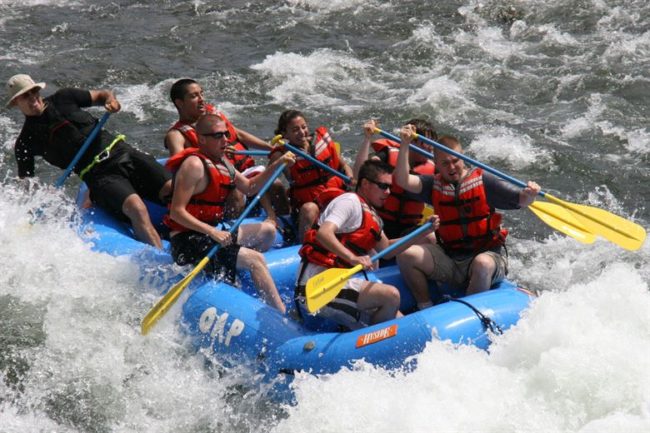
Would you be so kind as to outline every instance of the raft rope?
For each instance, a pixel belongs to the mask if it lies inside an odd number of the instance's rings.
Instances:
[[[448,295],[444,295],[443,298],[448,301],[458,302],[468,307],[474,312],[481,322],[485,329],[490,331],[496,335],[502,335],[503,331],[494,320],[489,317],[485,315],[470,303],[461,299],[455,298]]]

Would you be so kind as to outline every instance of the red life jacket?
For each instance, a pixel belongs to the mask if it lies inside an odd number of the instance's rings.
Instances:
[[[382,227],[383,223],[372,207],[367,204],[364,199],[359,196],[363,212],[362,222],[359,228],[350,233],[344,233],[336,234],[337,239],[347,248],[357,255],[366,255],[372,249],[381,238]],[[310,262],[318,265],[330,268],[335,267],[350,267],[351,265],[341,259],[336,255],[328,250],[320,244],[316,238],[318,229],[318,225],[314,225],[305,235],[304,242],[302,247],[299,252],[300,256]]]
[[[234,126],[225,115],[210,104],[206,104],[206,113],[211,114],[215,114],[221,118],[226,124],[229,134],[228,143],[234,147],[238,151],[248,150],[247,146],[238,141],[237,132]],[[198,136],[194,128],[194,124],[179,120],[171,126],[169,130],[178,130],[185,138],[189,142],[191,147],[198,147]],[[234,155],[233,159],[228,158],[238,171],[243,171],[246,169],[255,165],[255,161],[252,157],[245,155]]]
[[[231,191],[235,188],[234,180],[235,174],[235,170],[227,159],[222,160],[222,163],[215,163],[206,156],[199,152],[197,148],[188,148],[169,158],[165,166],[175,173],[179,168],[183,161],[190,156],[196,156],[201,159],[209,176],[209,181],[206,189],[202,192],[191,197],[186,209],[190,214],[199,220],[211,225],[215,225],[223,219],[226,200]],[[170,215],[166,214],[163,219],[164,224],[173,231],[187,231],[188,229],[172,219]]]
[[[319,196],[321,192],[327,188],[334,188],[345,189],[345,183],[342,179],[319,167],[308,160],[296,155],[296,163],[289,169],[290,179],[289,197],[293,208],[298,209],[305,203],[312,202]],[[337,170],[340,168],[341,162],[333,140],[325,127],[321,126],[315,130],[315,136],[312,144],[307,152],[312,156],[327,165]],[[284,146],[277,146],[274,151],[285,151]]]
[[[404,189],[397,185],[393,176],[390,193],[385,202],[383,207],[377,210],[382,219],[386,221],[398,222],[406,226],[412,226],[418,224],[423,217],[424,203],[407,198]],[[386,151],[387,157],[386,162],[394,168],[396,167],[399,150],[399,143],[386,139],[381,139],[373,142],[371,145],[376,152]],[[428,159],[423,163],[418,165],[410,169],[410,174],[429,175],[435,174],[435,165],[432,160]]]
[[[438,239],[446,250],[450,251],[479,253],[504,244],[508,231],[501,228],[502,215],[490,207],[487,200],[482,178],[483,170],[475,167],[456,187],[442,180],[440,174],[435,175],[435,179],[432,196],[432,203],[440,219],[440,226],[437,232]]]

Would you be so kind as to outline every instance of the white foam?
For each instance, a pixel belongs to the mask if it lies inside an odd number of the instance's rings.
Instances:
[[[175,107],[168,100],[169,89],[174,80],[165,80],[154,85],[147,84],[127,85],[121,85],[114,88],[116,95],[122,106],[122,111],[134,114],[139,121],[149,120],[151,116],[149,109],[154,108],[176,113]]]
[[[364,9],[370,7],[377,7],[383,4],[379,1],[371,0],[333,0],[325,2],[317,0],[287,0],[287,4],[295,8],[305,8],[309,10],[313,10],[330,13],[335,12],[339,12],[344,10],[355,9],[357,14],[362,8]]]
[[[329,49],[319,49],[308,55],[277,52],[266,57],[263,62],[251,66],[251,69],[262,72],[270,78],[272,88],[268,93],[277,104],[287,106],[328,108],[349,113],[365,108],[364,101],[384,89],[368,76],[369,64],[358,59],[350,53]]]
[[[214,379],[202,356],[188,348],[177,331],[178,310],[173,309],[147,338],[139,334],[139,322],[158,296],[146,293],[139,283],[139,270],[126,259],[95,253],[76,234],[69,222],[75,207],[52,188],[35,188],[27,192],[23,184],[4,184],[0,207],[0,299],[12,299],[31,314],[27,320],[17,313],[2,318],[4,324],[23,320],[34,329],[16,329],[17,323],[2,332],[6,336],[16,335],[21,339],[42,334],[42,340],[33,345],[21,343],[16,347],[3,349],[5,354],[24,359],[29,368],[7,381],[0,380],[0,423],[2,431],[86,431],[93,429],[112,431],[177,431],[233,429],[238,420],[230,415],[229,401],[224,396],[230,386],[246,375]],[[45,206],[46,216],[36,224],[30,226],[28,211],[36,206]],[[22,391],[16,394],[11,388],[17,379]],[[81,424],[69,429],[64,425],[78,419]],[[63,426],[53,426],[54,420],[62,420]]]
[[[626,133],[626,148],[631,152],[637,154],[646,155],[650,153],[650,131],[646,128],[640,128]]]
[[[497,338],[489,354],[471,347],[455,347],[446,343],[434,341],[417,357],[418,369],[409,375],[391,373],[360,362],[352,369],[318,379],[307,375],[298,376],[295,386],[298,404],[288,409],[289,417],[280,423],[275,431],[302,432],[318,418],[319,431],[332,432],[345,430],[383,432],[394,431],[397,425],[402,431],[447,431],[462,432],[485,431],[548,431],[561,432],[592,431],[599,425],[612,425],[615,420],[641,431],[650,428],[647,404],[650,385],[648,348],[650,341],[650,297],[648,287],[631,265],[616,264],[581,284],[576,284],[562,292],[544,293],[531,307],[517,326]]]
[[[500,128],[493,128],[478,136],[466,147],[483,162],[497,159],[507,161],[515,170],[523,169],[529,166],[544,167],[551,166],[552,158],[549,151],[534,146],[533,141],[528,135],[521,135],[500,126]]]
[[[602,95],[598,93],[592,93],[589,97],[588,101],[589,105],[588,111],[584,115],[568,120],[561,128],[562,137],[566,139],[571,139],[579,136],[593,129],[597,120],[600,118],[605,108],[602,99]]]

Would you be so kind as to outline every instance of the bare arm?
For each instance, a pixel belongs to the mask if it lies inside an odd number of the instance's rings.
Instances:
[[[116,98],[112,91],[107,89],[100,90],[90,90],[92,105],[103,105],[108,112],[114,113],[120,111],[121,107],[120,103]]]
[[[419,177],[414,175],[410,174],[409,155],[409,149],[412,138],[416,131],[414,126],[409,124],[402,127],[400,132],[400,136],[402,143],[399,149],[398,158],[395,170],[393,173],[393,178],[398,185],[408,191],[414,193],[419,193],[422,189],[422,183]]]
[[[173,130],[168,131],[165,137],[164,143],[169,152],[169,156],[172,156],[180,152],[185,149],[186,139],[181,132],[175,129],[171,129]]]
[[[282,164],[285,163],[290,167],[295,161],[295,157],[292,152],[287,152],[274,160],[261,174],[251,179],[248,179],[236,170],[235,183],[236,187],[243,193],[248,196],[256,194],[267,182],[275,172],[277,168]]]
[[[353,265],[359,264],[369,270],[372,266],[369,256],[358,256],[348,249],[340,242],[336,236],[337,225],[329,221],[325,221],[318,230],[316,238],[326,249],[335,254],[343,260]]]
[[[377,127],[377,124],[375,120],[368,120],[363,126],[364,134],[364,138],[358,151],[355,161],[353,169],[353,175],[357,179],[360,168],[363,164],[369,157],[369,151],[371,139]]]
[[[342,157],[340,157],[340,164],[339,171],[341,171],[347,176],[351,179],[355,178],[354,177],[354,174],[352,168],[344,161]]]
[[[238,140],[244,145],[259,149],[266,150],[272,150],[272,146],[267,142],[259,138],[254,135],[243,130],[238,128],[235,128],[237,132],[237,136]]]

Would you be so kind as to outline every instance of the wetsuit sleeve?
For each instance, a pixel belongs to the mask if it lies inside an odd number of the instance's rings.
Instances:
[[[21,132],[16,142],[14,149],[18,171],[18,175],[20,178],[29,177],[33,177],[35,174],[35,164],[34,155],[32,151],[32,147],[26,141],[23,133]]]
[[[58,90],[53,96],[58,110],[65,114],[73,112],[79,109],[92,106],[92,99],[90,91],[77,88],[66,88]]]
[[[519,209],[519,196],[521,189],[517,186],[490,173],[484,172],[482,177],[488,204],[493,208],[509,210],[510,209]]]
[[[422,186],[422,190],[417,194],[406,191],[404,193],[407,198],[416,201],[423,202],[428,204],[432,204],[432,194],[434,181],[434,177],[430,175],[416,175],[421,178]]]

